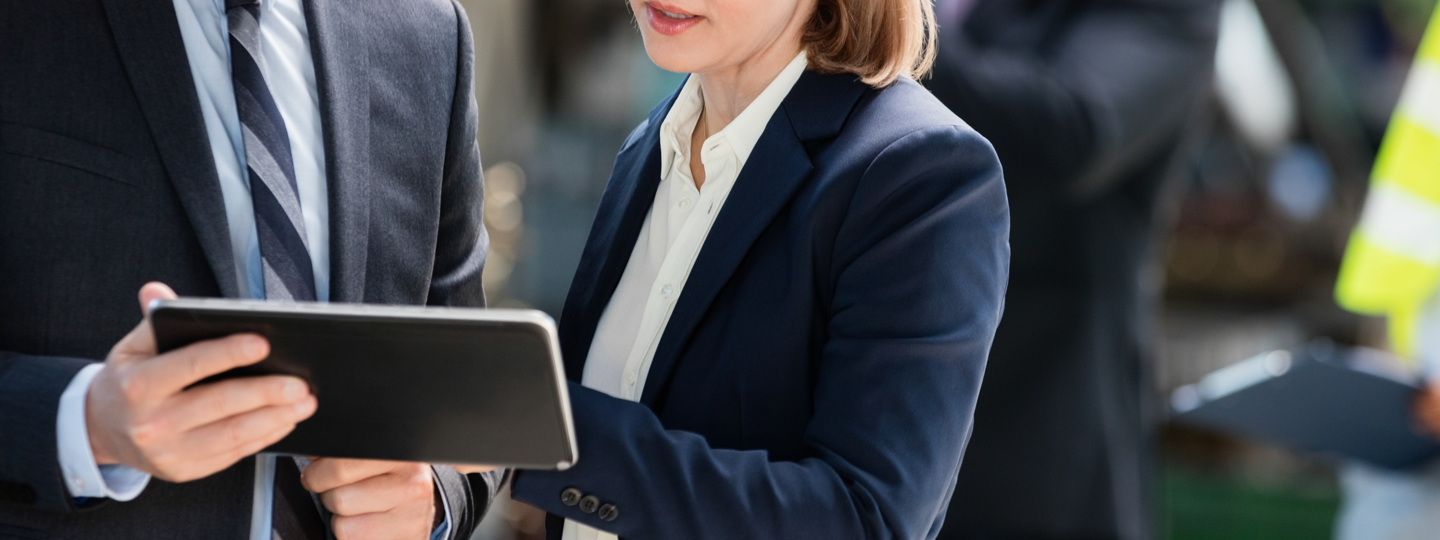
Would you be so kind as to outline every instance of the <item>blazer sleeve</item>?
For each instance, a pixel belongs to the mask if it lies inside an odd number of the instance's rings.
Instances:
[[[915,132],[891,144],[867,168],[836,237],[827,340],[818,359],[812,417],[804,434],[812,456],[798,461],[773,461],[766,451],[713,448],[700,434],[666,429],[653,412],[642,404],[616,399],[574,383],[569,385],[581,459],[568,471],[517,471],[511,484],[514,498],[563,517],[635,540],[668,538],[923,539],[945,511],[968,437],[984,366],[1000,316],[1008,269],[1008,209],[999,165],[990,146],[973,132],[955,125]],[[619,516],[607,522],[560,501],[562,492],[572,487],[615,506]]]
[[[452,2],[458,23],[455,78],[441,196],[441,207],[433,276],[427,301],[428,305],[484,307],[485,299],[481,277],[490,242],[483,219],[484,190],[480,155],[477,140],[478,108],[473,92],[473,67],[474,59],[473,38],[467,17],[461,5]]]
[[[77,373],[93,361],[81,359],[31,356],[0,352],[0,503],[64,512],[80,509],[64,483],[59,460],[57,438],[57,418],[60,396]]]
[[[447,148],[444,166],[440,216],[433,275],[427,304],[445,306],[484,307],[485,299],[481,277],[489,246],[488,235],[483,222],[483,180],[477,139],[478,108],[473,92],[473,38],[467,15],[458,3],[452,2],[457,23],[457,47],[455,75]],[[467,540],[483,518],[498,491],[503,471],[481,474],[462,474],[447,466],[435,465],[434,470],[438,487],[444,491],[451,519],[450,540]]]
[[[1041,184],[1032,187],[1083,198],[1104,191],[1127,170],[1173,143],[1173,133],[1193,117],[1195,106],[1208,90],[1213,64],[1219,5],[1218,0],[1101,0],[1082,3],[1041,46],[976,45],[959,25],[942,31],[932,78],[924,82],[940,100],[993,143],[1005,162],[1008,181],[1022,179]]]

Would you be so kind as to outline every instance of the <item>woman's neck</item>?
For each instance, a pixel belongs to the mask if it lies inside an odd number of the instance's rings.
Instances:
[[[703,133],[698,128],[696,135],[703,135],[702,140],[711,136],[728,126],[749,104],[753,102],[800,52],[798,43],[783,45],[777,43],[759,52],[744,62],[719,71],[695,74],[702,91],[704,112]]]

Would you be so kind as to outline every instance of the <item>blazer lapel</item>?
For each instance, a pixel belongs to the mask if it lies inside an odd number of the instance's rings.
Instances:
[[[771,119],[737,179],[698,256],[664,331],[649,370],[641,402],[653,408],[669,381],[683,347],[702,319],[714,299],[728,281],[755,241],[812,175],[814,167],[805,146],[806,142],[833,137],[838,134],[852,109],[867,87],[850,75],[821,75],[807,71],[796,84]]]
[[[166,171],[196,234],[223,296],[237,297],[239,292],[224,203],[216,168],[173,3],[166,1],[104,0],[106,12],[124,68],[134,90]]]
[[[609,302],[627,265],[647,213],[651,208],[660,180],[659,128],[678,92],[651,111],[647,128],[635,142],[625,148],[617,158],[615,169],[603,195],[598,211],[563,309],[559,336],[567,378],[577,382],[581,380],[584,364],[600,318]]]
[[[369,156],[369,84],[366,75],[369,58],[363,25],[368,2],[349,2],[341,0],[306,0],[305,12],[318,90],[324,143],[327,179],[330,229],[331,301],[357,303],[364,302],[370,213]]]

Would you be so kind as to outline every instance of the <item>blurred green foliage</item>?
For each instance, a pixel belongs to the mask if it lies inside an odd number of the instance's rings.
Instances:
[[[1340,496],[1331,479],[1311,479],[1298,483],[1288,483],[1265,486],[1246,480],[1240,475],[1205,472],[1179,465],[1167,465],[1163,478],[1164,537],[1170,540],[1321,540],[1330,538]]]

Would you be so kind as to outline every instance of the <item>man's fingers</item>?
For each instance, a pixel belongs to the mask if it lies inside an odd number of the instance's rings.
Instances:
[[[151,282],[143,285],[138,294],[139,303],[142,314],[142,321],[112,349],[110,357],[111,362],[122,362],[142,358],[148,358],[156,355],[156,346],[150,324],[149,311],[149,305],[156,300],[178,298],[173,290],[163,283]]]
[[[344,485],[354,484],[369,478],[389,473],[397,469],[415,465],[404,462],[335,458],[322,458],[311,463],[302,473],[302,483],[307,490],[316,493],[323,493]]]
[[[231,417],[270,406],[298,404],[310,397],[308,385],[301,379],[285,376],[262,376],[227,380],[199,386],[183,392],[166,404],[167,410],[163,418],[175,430],[186,431]]]
[[[331,522],[331,528],[338,540],[388,540],[394,538],[428,538],[434,510],[430,506],[412,505],[388,512],[364,514],[356,516],[333,516]]]
[[[108,364],[116,365],[152,357],[158,353],[150,323],[148,318],[143,320],[112,348],[106,360]]]
[[[134,360],[153,357],[157,354],[157,349],[150,323],[149,310],[150,303],[158,299],[171,299],[176,298],[175,293],[166,285],[156,282],[152,282],[142,286],[138,294],[139,304],[142,316],[142,320],[135,328],[113,347],[107,361],[113,363],[121,363]]]
[[[352,484],[343,485],[321,493],[321,500],[325,507],[335,514],[343,516],[356,516],[369,513],[386,512],[422,500],[433,500],[433,480],[399,472],[392,472],[371,477]]]
[[[1434,385],[1427,390],[1420,393],[1413,403],[1413,413],[1417,431],[1432,437],[1440,438],[1440,393]]]
[[[271,406],[227,418],[189,431],[175,447],[175,453],[196,461],[235,454],[237,449],[253,447],[258,441],[267,440],[274,432],[292,430],[296,424],[313,414],[316,404],[315,399],[311,396],[294,405]],[[251,453],[240,453],[237,459]]]
[[[267,357],[269,353],[269,344],[264,338],[253,334],[238,334],[222,338],[199,342],[173,351],[136,365],[136,376],[147,379],[147,387],[162,395],[170,395],[178,393],[185,388],[208,377],[239,367],[256,363]]]
[[[163,283],[157,282],[148,282],[140,289],[139,294],[140,308],[144,317],[148,318],[149,314],[149,307],[152,302],[156,300],[167,300],[179,298],[175,292],[169,287]]]
[[[1430,403],[1421,403],[1416,412],[1416,417],[1424,431],[1435,436],[1440,436],[1440,411],[1435,410],[1436,404],[1432,402]]]
[[[308,489],[321,493],[322,503],[335,514],[330,523],[339,540],[367,540],[373,538],[427,538],[437,510],[434,505],[434,482],[429,464],[417,463],[325,458],[314,462],[302,473],[302,481]]]
[[[228,468],[241,460],[254,455],[282,439],[292,431],[294,426],[292,425],[254,439],[248,444],[230,449],[221,454],[186,463],[174,470],[166,473],[169,475],[155,474],[161,479],[173,482],[184,482],[206,477]]]

